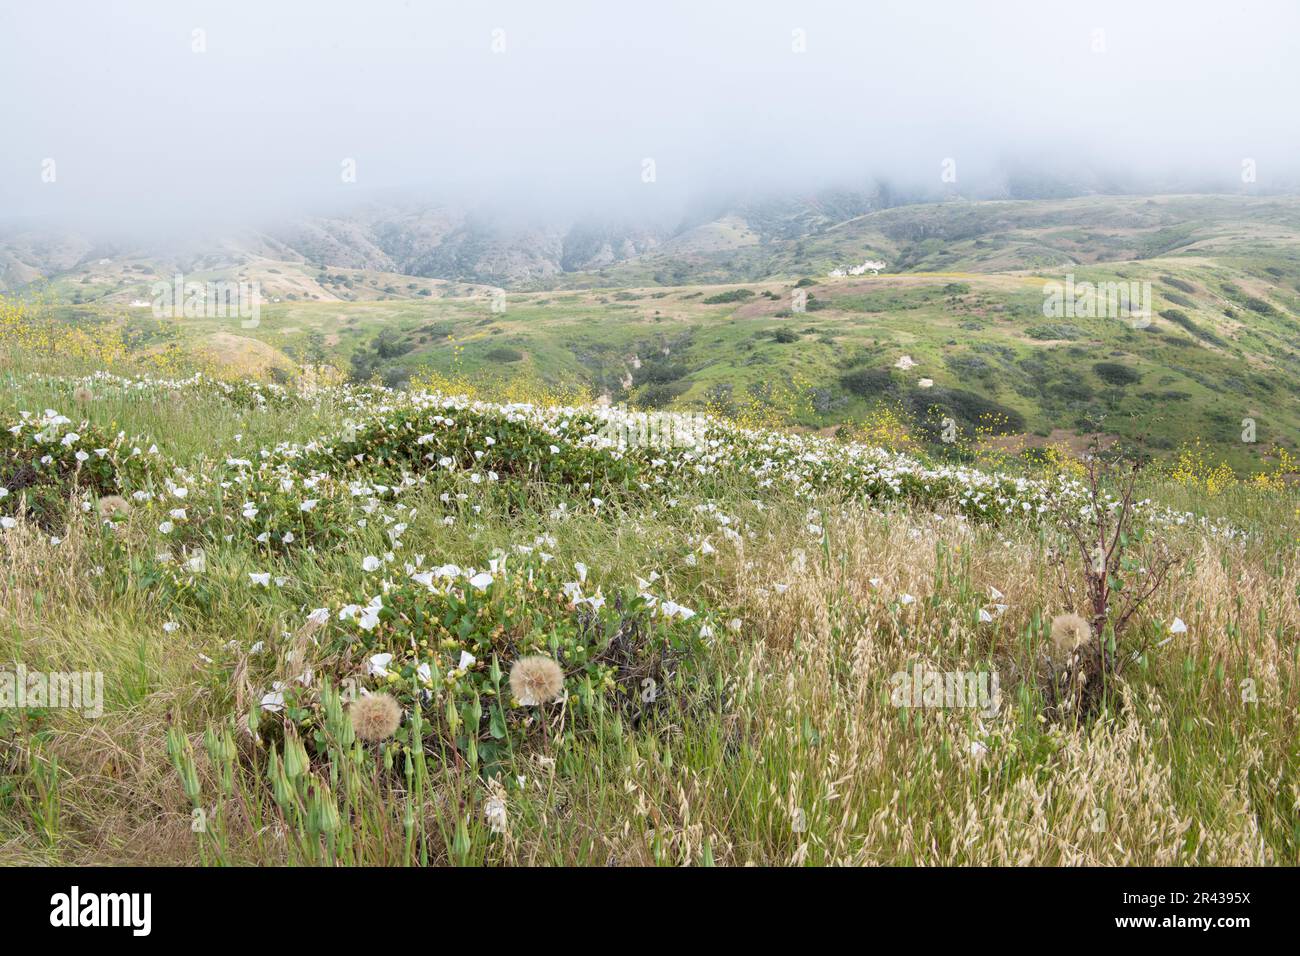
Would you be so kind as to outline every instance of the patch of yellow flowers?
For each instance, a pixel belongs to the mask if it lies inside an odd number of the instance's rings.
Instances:
[[[527,374],[508,376],[498,374],[471,376],[456,368],[447,374],[429,367],[417,373],[410,381],[411,388],[450,395],[464,395],[472,399],[505,404],[524,403],[542,407],[560,407],[591,404],[595,401],[588,387],[578,384],[554,384],[544,382],[535,375]]]
[[[1225,461],[1212,466],[1199,439],[1192,443],[1184,445],[1180,450],[1177,458],[1168,470],[1168,477],[1177,482],[1202,491],[1212,496],[1239,485],[1267,491],[1283,491],[1288,485],[1288,476],[1297,473],[1297,458],[1284,447],[1276,446],[1274,450],[1275,460],[1272,470],[1258,473],[1246,478],[1238,476]]]
[[[24,351],[46,357],[96,362],[110,367],[123,361],[128,353],[118,327],[105,325],[95,329],[93,335],[78,327],[58,323],[51,316],[52,301],[46,292],[37,292],[25,299],[11,299],[0,297],[0,347]]]
[[[913,448],[914,442],[910,426],[904,413],[900,406],[881,403],[874,407],[860,420],[843,427],[841,434],[846,439],[894,451],[901,451]]]
[[[62,373],[79,362],[93,368],[114,369],[164,377],[185,377],[198,371],[211,378],[238,380],[241,376],[220,367],[204,356],[197,355],[175,341],[146,350],[132,349],[123,324],[110,318],[87,328],[61,322],[53,315],[57,300],[46,288],[37,287],[20,298],[0,296],[0,350],[23,356],[38,364],[52,361]]]

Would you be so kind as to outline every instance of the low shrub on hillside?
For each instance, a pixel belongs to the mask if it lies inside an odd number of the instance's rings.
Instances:
[[[1161,317],[1175,323],[1196,337],[1221,347],[1227,344],[1214,333],[1204,329],[1182,311],[1175,309],[1168,309],[1160,312]]]
[[[1036,340],[1074,340],[1082,337],[1084,333],[1079,327],[1069,324],[1045,324],[1030,327],[1025,330],[1026,335]]]
[[[741,302],[753,297],[755,294],[752,290],[742,288],[731,290],[702,298],[703,304],[721,304]]]
[[[942,436],[944,418],[950,418],[963,435],[969,439],[981,433],[1002,434],[1024,431],[1025,419],[1020,412],[977,394],[963,390],[936,386],[929,389],[914,389],[908,393],[906,400],[910,412],[920,422],[919,429],[930,441],[938,441]]]
[[[853,394],[866,398],[877,398],[884,397],[892,393],[894,386],[892,375],[887,368],[863,368],[854,370],[842,376],[840,380],[842,386]]]
[[[1161,275],[1161,281],[1185,293],[1192,294],[1197,291],[1196,287],[1190,283],[1176,277],[1169,275]]]
[[[327,471],[364,465],[369,476],[400,480],[402,473],[440,471],[477,473],[492,480],[529,480],[574,487],[625,483],[636,475],[634,463],[592,448],[574,445],[565,434],[572,428],[574,435],[599,426],[589,413],[574,411],[570,418],[548,428],[523,405],[513,414],[494,414],[491,409],[448,401],[430,400],[425,404],[392,409],[357,425],[331,443],[319,445],[306,453],[305,462],[311,467]]]
[[[688,382],[678,381],[674,382],[651,383],[644,386],[636,392],[635,403],[638,407],[648,409],[660,409],[667,406],[678,397],[688,391],[690,386]]]
[[[660,357],[643,362],[640,367],[633,371],[633,380],[635,385],[652,384],[660,384],[674,382],[685,377],[689,372],[688,366],[680,362],[673,361],[666,357]]]
[[[147,452],[122,432],[112,436],[85,421],[78,424],[51,409],[39,416],[26,412],[0,432],[0,515],[11,517],[25,512],[43,527],[52,528],[60,521],[70,498],[79,492],[93,499],[124,497],[148,487],[157,474],[156,449],[149,445]]]
[[[491,361],[501,363],[513,363],[522,360],[524,356],[522,352],[517,349],[507,346],[497,346],[488,350],[484,353],[486,358]]]
[[[1093,369],[1097,376],[1110,385],[1116,387],[1122,387],[1139,382],[1142,377],[1140,373],[1129,366],[1120,363],[1110,362],[1098,362],[1093,365]]]
[[[329,679],[354,695],[388,693],[399,703],[403,720],[393,735],[410,747],[427,747],[427,740],[413,739],[411,716],[418,710],[425,733],[466,757],[472,765],[493,763],[508,749],[546,730],[552,718],[567,713],[572,722],[605,705],[639,716],[677,683],[691,652],[699,644],[702,619],[695,611],[645,590],[595,585],[582,564],[565,572],[546,552],[527,546],[514,555],[493,559],[485,570],[450,565],[410,571],[390,581],[365,604],[346,605],[326,622],[327,612],[317,612],[313,623],[324,627],[313,636],[326,653]],[[305,728],[320,718],[317,692],[291,682],[267,693],[262,706]]]
[[[1267,316],[1277,316],[1281,314],[1271,303],[1256,297],[1247,297],[1243,304],[1252,311]]]

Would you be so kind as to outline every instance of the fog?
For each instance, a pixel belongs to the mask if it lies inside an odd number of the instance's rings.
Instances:
[[[832,185],[863,188],[883,180],[924,195],[1002,196],[1009,169],[1058,175],[1102,189],[1264,191],[1295,189],[1297,183],[1300,5],[1293,0],[1225,3],[1202,0],[1080,3],[911,0],[907,2],[502,2],[489,3],[351,2],[41,2],[0,8],[0,219],[29,223],[63,222],[134,230],[247,226],[362,200],[411,197],[552,216],[668,216],[712,197],[780,191],[801,194]],[[1257,181],[1243,185],[1242,161],[1253,160]]]

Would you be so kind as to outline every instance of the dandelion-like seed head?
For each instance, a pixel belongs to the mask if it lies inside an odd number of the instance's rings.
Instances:
[[[558,664],[552,658],[536,655],[518,659],[512,666],[509,679],[511,689],[514,696],[524,706],[535,706],[553,701],[562,693],[564,681],[564,675]]]
[[[130,510],[130,505],[122,496],[111,495],[100,498],[97,503],[98,514],[103,518],[109,518],[119,515],[126,515]]]
[[[1090,643],[1093,637],[1092,629],[1088,622],[1074,612],[1055,616],[1051,625],[1051,647],[1053,660],[1059,663],[1067,663],[1076,650]]]
[[[355,732],[360,739],[371,742],[376,742],[392,737],[399,727],[402,716],[401,707],[391,695],[381,693],[363,697],[351,703],[349,707],[349,713]]]
[[[73,392],[73,399],[79,403],[85,403],[91,401],[93,396],[89,388],[85,386],[78,386]]]

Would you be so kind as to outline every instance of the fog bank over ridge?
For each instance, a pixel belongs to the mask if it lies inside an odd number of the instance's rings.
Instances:
[[[668,227],[708,206],[776,195],[804,196],[833,187],[889,194],[899,200],[1081,194],[1090,191],[1280,191],[1300,184],[1300,131],[1292,119],[1300,85],[1300,60],[1293,55],[1300,8],[1289,2],[1092,3],[1087,10],[1016,0],[985,9],[959,2],[886,2],[858,6],[763,1],[717,7],[677,2],[625,8],[596,3],[502,3],[478,10],[417,4],[140,2],[103,7],[57,1],[0,10],[0,130],[0,215],[11,221],[72,224],[96,230],[218,232],[374,202],[432,201],[528,220],[630,219]]]

